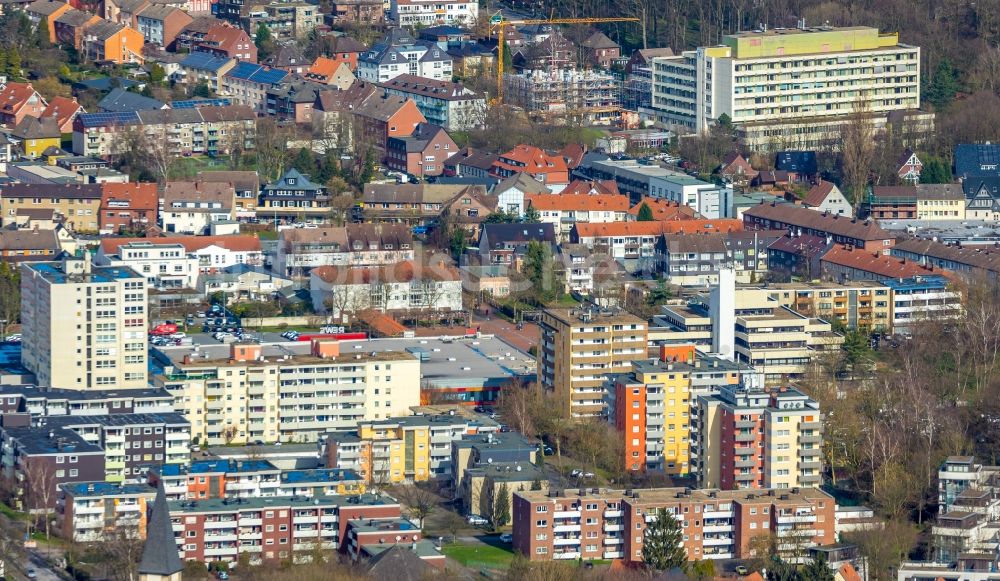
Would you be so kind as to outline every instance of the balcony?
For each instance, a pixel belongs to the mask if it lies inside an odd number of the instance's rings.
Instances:
[[[565,538],[555,537],[553,540],[553,544],[556,546],[565,546],[580,545],[581,541],[579,537]]]
[[[702,541],[703,546],[707,547],[712,546],[727,546],[733,544],[734,540],[730,537],[720,537],[714,538],[704,537]]]
[[[740,468],[753,468],[757,466],[757,460],[752,458],[750,459],[746,459],[736,460],[734,463],[735,467]]]
[[[608,532],[619,531],[624,531],[624,525],[617,523],[604,523],[604,531]]]
[[[736,474],[734,477],[736,481],[744,482],[749,481],[753,481],[757,479],[758,475],[754,473],[750,473],[746,474]]]
[[[757,448],[753,447],[744,447],[738,446],[734,448],[734,454],[737,456],[751,456],[757,454]]]
[[[625,543],[623,537],[606,537],[603,542],[603,544],[608,545],[616,545]]]
[[[743,443],[756,441],[758,438],[758,434],[752,433],[737,433],[734,437],[735,441]]]
[[[610,510],[605,510],[603,514],[604,518],[617,518],[623,516],[623,510],[612,510],[608,509]]]
[[[566,518],[577,518],[577,519],[581,517],[581,513],[578,509],[574,511],[557,511],[553,514],[555,519]]]
[[[555,525],[553,528],[553,532],[557,533],[566,532],[581,532],[581,524],[563,524],[561,525]]]
[[[624,552],[620,551],[614,551],[616,552],[608,551],[604,551],[603,558],[607,560],[612,559],[619,559],[624,558]]]
[[[800,434],[799,439],[799,443],[822,443],[822,435],[818,434]]]
[[[812,523],[816,522],[816,514],[808,514],[786,515],[780,514],[776,515],[776,522],[779,524],[808,523]]]

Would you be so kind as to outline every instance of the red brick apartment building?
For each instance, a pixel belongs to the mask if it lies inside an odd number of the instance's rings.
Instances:
[[[513,496],[513,547],[531,560],[576,559],[623,559],[634,562],[642,562],[642,544],[647,523],[652,522],[658,510],[670,511],[681,524],[684,535],[684,544],[689,560],[746,558],[753,537],[770,534],[795,539],[798,548],[835,543],[835,501],[830,495],[814,488],[801,488],[739,491],[696,490],[680,488],[627,490],[585,489],[516,492]]]
[[[746,230],[784,230],[797,235],[809,235],[826,238],[833,242],[867,250],[889,254],[895,241],[894,235],[883,229],[875,221],[868,221],[837,215],[789,204],[778,204],[771,202],[752,206],[743,212],[744,226]]]

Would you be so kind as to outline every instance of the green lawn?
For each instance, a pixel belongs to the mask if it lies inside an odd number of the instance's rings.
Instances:
[[[443,553],[467,567],[494,567],[503,568],[508,566],[513,559],[514,555],[510,549],[502,547],[480,543],[471,544],[461,543],[452,543],[444,546]]]

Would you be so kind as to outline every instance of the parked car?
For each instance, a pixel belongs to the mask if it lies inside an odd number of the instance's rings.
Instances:
[[[485,518],[481,516],[472,514],[468,516],[467,521],[470,525],[479,526],[484,526],[489,524],[489,521]]]
[[[500,541],[503,543],[512,543],[512,534],[508,533],[503,533],[505,534],[500,535]]]
[[[748,575],[749,571],[747,567],[742,565],[739,565],[735,567],[735,571],[738,575],[743,576],[744,576]]]
[[[579,477],[583,474],[583,470],[581,469],[575,469],[571,471],[570,476],[573,477]]]

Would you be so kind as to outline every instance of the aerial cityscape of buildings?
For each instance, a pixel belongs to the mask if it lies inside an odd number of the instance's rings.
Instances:
[[[814,566],[837,581],[1000,581],[1000,467],[995,467],[996,288],[1000,264],[1000,146],[995,135],[931,144],[939,127],[966,136],[948,104],[978,97],[935,52],[873,25],[735,25],[700,35],[717,43],[647,47],[646,16],[559,16],[516,2],[493,13],[475,0],[305,1],[17,0],[0,4],[0,350],[0,543],[0,577],[32,579],[72,565],[59,550],[138,543],[122,566],[129,580],[181,581],[192,561],[224,580],[250,567],[344,564],[374,579],[503,576],[517,554],[529,568],[551,560],[579,568],[648,568],[695,576],[765,578],[786,565],[802,577]],[[74,578],[108,578],[76,568]]]

